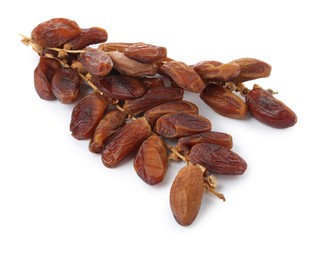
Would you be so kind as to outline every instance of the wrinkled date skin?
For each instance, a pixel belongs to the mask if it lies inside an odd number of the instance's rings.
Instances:
[[[57,70],[61,68],[61,65],[57,60],[49,58],[40,57],[39,63],[38,65],[34,71],[34,83],[35,89],[37,93],[41,99],[50,100],[55,100],[56,98],[52,91],[51,84],[52,79],[56,71]]]
[[[102,153],[102,160],[103,164],[107,167],[112,168],[119,164],[123,159],[134,151],[137,150],[142,143],[147,137],[151,135],[151,127],[144,118],[138,118],[130,123],[125,125],[115,136],[111,138],[105,147]]]
[[[233,64],[235,63],[239,65],[241,70],[238,76],[230,80],[236,84],[251,80],[253,80],[259,78],[267,77],[270,75],[271,71],[271,66],[268,64],[260,60],[252,58],[240,58],[242,59],[238,59],[231,62],[229,62]]]
[[[113,67],[113,63],[110,57],[105,52],[101,51],[101,50],[88,48],[85,52],[80,55],[80,61],[87,71],[91,73],[92,75],[97,76],[104,76],[108,74],[109,74]]]
[[[182,88],[192,92],[199,93],[205,88],[205,84],[204,83],[200,77],[196,72],[194,69],[182,62],[176,61],[168,61],[163,64],[159,69],[160,72],[169,76],[170,76],[175,83]]]
[[[182,100],[180,101],[173,101],[164,103],[157,106],[151,109],[147,110],[144,114],[144,116],[147,120],[151,126],[154,126],[157,120],[157,119],[166,114],[181,112],[188,113],[198,114],[198,107],[194,104],[190,102]]]
[[[146,63],[154,63],[162,61],[167,55],[167,51],[165,47],[163,47],[142,43],[138,43],[132,45],[128,47],[124,50],[124,54],[131,59]]]
[[[103,115],[104,111],[105,111],[109,101],[98,94],[92,93],[83,98],[76,106],[73,110],[71,118],[70,127],[71,132],[73,137],[79,140],[88,139],[92,137],[94,131]]]
[[[67,49],[78,50],[84,49],[86,47],[92,44],[96,44],[101,43],[107,41],[108,37],[107,31],[103,29],[98,27],[90,27],[92,28],[82,29],[81,34],[67,43],[63,46]]]
[[[80,90],[79,87],[80,82],[80,78],[77,71],[75,69],[62,67],[56,71],[51,82],[51,86],[53,93],[58,100],[62,103],[64,104],[68,104],[72,103],[76,101],[79,95]]]
[[[205,132],[198,134],[180,138],[176,147],[177,150],[181,152],[185,155],[189,154],[190,151],[193,146],[199,143],[208,143],[220,145],[226,147],[227,149],[231,149],[233,145],[232,136],[226,133],[217,132],[211,131],[207,132]]]
[[[154,185],[162,182],[166,174],[168,163],[168,157],[166,147],[164,142],[158,135],[152,135],[144,141],[140,147],[136,156],[134,159],[134,168],[140,178],[145,182],[150,185]]]
[[[174,86],[165,86],[161,79],[156,79],[152,80],[146,79],[142,81],[146,87],[147,85],[147,90],[145,94],[141,97],[133,100],[127,100],[124,105],[124,109],[135,115],[139,114],[153,107],[166,102],[175,100],[179,100],[183,99],[184,89]]]
[[[146,93],[146,89],[141,80],[133,77],[117,75],[113,76],[108,76],[101,79],[97,82],[95,82],[98,87],[103,93],[109,97],[117,99],[129,100],[138,98],[142,97]]]
[[[106,52],[118,51],[119,52],[124,53],[126,49],[132,45],[136,44],[138,43],[134,43],[116,42],[111,42],[107,43],[99,44],[98,49],[102,50]],[[142,44],[141,42],[140,44]]]
[[[267,91],[256,85],[255,85],[253,89],[247,94],[246,99],[247,104],[252,115],[258,120],[263,123],[276,128],[286,128],[295,125],[297,121],[297,117],[295,113],[281,101],[275,98],[272,94]]]
[[[209,131],[211,130],[211,124],[209,120],[197,114],[179,113],[175,113],[171,114],[167,114],[160,117],[157,121],[155,126],[155,130],[158,134],[167,138],[176,138],[181,137],[188,136],[199,133]]]
[[[240,175],[244,173],[247,167],[247,165],[243,158],[229,149],[219,145],[206,143],[201,143],[194,145],[191,149],[189,157],[191,162],[194,164],[199,164],[205,167],[211,172],[218,174],[227,175]]]
[[[201,92],[200,97],[204,102],[216,112],[224,116],[237,119],[242,119],[246,117],[248,113],[248,109],[246,103],[239,97],[221,85],[212,84],[208,84],[206,88]]]
[[[180,170],[177,175],[172,185],[170,192],[170,206],[173,214],[176,220],[180,225],[185,226],[191,225],[197,216],[200,209],[203,195],[204,187],[203,189],[204,182],[203,177],[203,173],[200,167],[196,165],[187,165]]]
[[[94,132],[93,138],[90,141],[89,146],[89,150],[92,152],[97,153],[101,153],[103,150],[107,141],[119,130],[125,125],[126,121],[125,122],[126,115],[122,112],[118,110],[112,110],[107,113],[100,121]]]
[[[69,41],[76,37],[82,33],[82,31],[78,25],[75,21],[63,18],[55,18],[42,23],[41,23],[32,30],[31,36],[32,40],[37,44],[43,48],[50,47],[60,47]]]

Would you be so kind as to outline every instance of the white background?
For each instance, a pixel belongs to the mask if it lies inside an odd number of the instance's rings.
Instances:
[[[324,1],[170,1],[60,1],[42,2],[13,0],[2,6],[1,25],[1,83],[0,114],[1,118],[0,195],[0,259],[186,259],[327,259],[326,244],[327,224],[326,201],[327,197],[326,178],[326,66],[327,54],[326,27],[327,21]],[[184,163],[171,163],[165,181],[156,187],[147,186],[135,173],[131,161],[126,161],[114,170],[102,166],[100,157],[89,152],[87,141],[78,141],[71,137],[69,130],[70,117],[73,106],[41,100],[34,91],[33,71],[38,61],[38,56],[20,42],[19,32],[28,35],[37,24],[54,17],[66,17],[76,20],[81,27],[101,26],[108,30],[110,41],[136,42],[140,41],[166,46],[170,57],[191,64],[208,58],[225,62],[242,57],[255,57],[272,64],[272,77],[255,81],[264,87],[279,91],[277,97],[290,106],[299,116],[296,127],[282,130],[270,128],[252,119],[241,121],[221,117],[210,110],[196,95],[186,94],[185,98],[198,104],[201,114],[212,120],[214,130],[230,133],[234,139],[234,150],[248,161],[248,169],[242,177],[219,177],[218,191],[223,192],[228,200],[224,203],[206,193],[200,213],[191,227],[181,227],[174,220],[169,205],[169,190],[174,177]],[[251,81],[246,86],[253,87]]]

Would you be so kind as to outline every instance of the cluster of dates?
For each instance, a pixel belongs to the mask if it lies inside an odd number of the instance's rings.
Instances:
[[[64,104],[73,103],[79,99],[81,83],[87,83],[94,91],[81,98],[72,113],[70,127],[73,137],[79,140],[90,139],[89,150],[95,153],[101,153],[102,161],[105,166],[112,168],[116,166],[131,153],[135,152],[134,169],[143,181],[153,186],[164,180],[168,165],[168,160],[180,158],[187,162],[187,166],[183,167],[176,176],[170,191],[170,203],[173,214],[178,223],[185,226],[193,222],[199,211],[204,190],[208,190],[224,200],[223,195],[214,191],[216,184],[215,178],[207,173],[231,175],[239,175],[245,172],[247,164],[239,155],[232,151],[232,138],[229,134],[211,131],[211,124],[209,120],[198,114],[198,109],[196,105],[183,99],[184,90],[200,93],[200,98],[218,113],[233,118],[245,118],[249,111],[255,118],[273,127],[282,128],[294,125],[297,119],[295,113],[280,101],[274,98],[271,91],[267,91],[256,85],[252,90],[246,89],[242,83],[248,80],[270,76],[271,66],[260,60],[249,58],[239,59],[225,64],[215,61],[203,61],[192,66],[168,58],[166,48],[143,43],[105,43],[108,37],[105,30],[97,27],[81,29],[75,21],[62,18],[55,18],[40,24],[33,30],[30,38],[25,37],[23,42],[32,46],[40,56],[40,61],[34,72],[35,89],[42,99],[51,100],[57,99]],[[176,140],[177,144],[173,146],[165,144],[167,140]],[[88,45],[100,44],[97,48],[92,48]],[[169,156],[167,150],[172,151]]]

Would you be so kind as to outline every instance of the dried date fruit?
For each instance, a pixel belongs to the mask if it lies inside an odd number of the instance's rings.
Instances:
[[[103,115],[103,114],[106,109],[108,104],[108,100],[96,93],[92,93],[83,98],[76,106],[73,110],[71,118],[70,127],[70,131],[72,132],[72,136],[77,139],[80,140],[88,139],[92,137],[94,131]]]
[[[101,43],[107,41],[108,37],[107,31],[103,29],[98,27],[90,27],[92,28],[82,29],[80,35],[76,37],[64,45],[64,49],[80,50],[90,45],[95,44]]]
[[[108,43],[104,43],[99,45],[98,48],[99,49],[106,52],[118,51],[122,53],[130,46],[135,44],[137,43],[133,43],[115,42],[110,42]]]
[[[153,134],[144,141],[140,147],[136,156],[134,159],[134,168],[140,178],[145,182],[150,185],[154,185],[160,183],[164,178],[166,174],[168,163],[168,157],[165,144],[162,139],[158,136]]]
[[[297,117],[295,113],[287,106],[281,101],[277,99],[269,92],[263,89],[257,85],[254,85],[254,88],[247,94],[246,98],[246,102],[252,115],[261,122],[270,126],[277,128],[286,128],[295,125],[297,121]]]
[[[142,97],[132,100],[127,100],[124,105],[124,108],[132,114],[137,115],[153,107],[166,102],[175,100],[179,100],[183,99],[184,90],[178,87],[174,86],[165,86],[161,80],[154,80],[144,79],[144,85],[148,86],[146,93]]]
[[[80,90],[79,87],[80,82],[80,78],[77,71],[75,69],[62,67],[56,71],[53,77],[51,82],[51,86],[53,93],[55,96],[61,103],[68,104],[72,103],[76,101],[79,95]]]
[[[138,77],[145,76],[153,76],[157,74],[157,65],[152,63],[143,63],[129,58],[124,54],[120,52],[116,51],[112,51],[114,52],[109,52],[109,55],[113,62],[113,67],[123,75]]]
[[[240,175],[244,173],[247,167],[247,165],[243,158],[242,158],[237,154],[229,149],[219,145],[206,143],[201,143],[194,145],[191,149],[189,156],[190,160],[193,164],[199,164],[203,166],[211,172],[218,174],[229,175]]]
[[[142,43],[137,43],[127,47],[124,51],[124,54],[131,59],[146,63],[154,63],[162,61],[167,55],[167,51],[166,48],[158,46]]]
[[[151,127],[144,118],[138,118],[130,123],[125,125],[114,137],[109,140],[102,153],[102,160],[103,164],[107,167],[113,168],[118,164],[127,156],[137,149],[148,136],[151,135]]]
[[[117,75],[113,76],[109,75],[97,81],[96,84],[103,93],[109,97],[117,99],[129,100],[139,98],[143,96],[146,92],[146,89],[141,80],[133,77]]]
[[[85,68],[88,72],[95,76],[104,76],[108,74],[109,74],[113,67],[113,63],[110,57],[105,52],[101,51],[101,50],[88,48],[85,52],[80,55],[80,61]]]
[[[99,123],[94,132],[94,134],[89,144],[89,150],[92,152],[97,153],[101,153],[103,150],[107,141],[119,130],[124,126],[126,121],[125,122],[126,114],[118,110],[111,110],[101,119]]]
[[[174,181],[170,190],[170,206],[173,214],[176,220],[180,225],[185,226],[191,225],[197,216],[200,209],[203,195],[204,187],[203,173],[202,170],[199,166],[190,164],[182,168],[178,173]]]
[[[247,106],[245,102],[239,97],[221,85],[213,84],[208,84],[206,88],[201,92],[200,97],[202,100],[216,112],[224,116],[237,119],[242,119],[246,117],[248,112]]]
[[[199,93],[205,88],[205,84],[204,83],[200,77],[195,71],[194,69],[182,62],[176,61],[169,61],[162,64],[159,69],[160,73],[166,74],[166,75],[170,76],[175,83],[182,88],[192,92]]]
[[[236,84],[255,79],[260,78],[267,77],[270,75],[271,71],[271,66],[268,64],[260,60],[252,58],[240,58],[242,59],[238,59],[231,62],[229,62],[233,64],[235,63],[239,65],[241,70],[238,76],[230,80],[233,82],[236,83]]]
[[[157,120],[157,119],[166,114],[181,112],[198,114],[198,109],[196,105],[190,102],[182,100],[178,101],[173,101],[164,103],[152,108],[148,110],[144,113],[144,116],[147,120],[151,126],[154,126]]]
[[[209,120],[197,114],[179,113],[174,113],[172,114],[167,114],[160,117],[157,121],[155,126],[155,130],[158,134],[167,138],[175,138],[187,136],[203,132],[210,131],[211,129],[211,124]]]
[[[43,48],[50,47],[60,47],[69,41],[81,34],[82,31],[78,25],[75,21],[63,18],[55,18],[42,23],[41,23],[34,28],[31,34],[31,37],[34,42]]]
[[[186,155],[188,154],[193,146],[199,143],[208,143],[220,145],[225,147],[229,149],[231,149],[233,145],[232,136],[228,134],[219,132],[210,131],[208,132],[204,132],[199,134],[193,135],[187,137],[183,137],[179,139],[177,144],[176,149]]]
[[[54,94],[53,93],[51,86],[51,81],[56,70],[60,69],[61,65],[57,60],[49,58],[40,57],[39,63],[35,70],[34,71],[34,83],[35,89],[40,98],[47,100],[55,100],[56,98]]]

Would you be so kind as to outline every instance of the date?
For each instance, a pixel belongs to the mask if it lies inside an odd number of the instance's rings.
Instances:
[[[88,48],[85,52],[80,55],[80,61],[85,68],[88,72],[95,76],[105,76],[110,73],[113,67],[113,63],[110,57],[105,52],[101,51],[101,50]]]
[[[131,59],[145,63],[156,63],[162,61],[167,55],[167,51],[165,47],[157,46],[149,44],[141,43],[137,43],[127,47],[124,51],[124,54]]]

